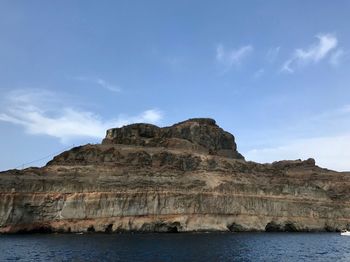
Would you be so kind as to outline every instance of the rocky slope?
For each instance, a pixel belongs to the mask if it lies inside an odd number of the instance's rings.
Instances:
[[[238,151],[233,136],[216,125],[213,119],[191,119],[171,126],[163,128],[147,124],[136,124],[108,130],[106,137],[101,144],[76,147],[57,156],[44,167],[21,170],[11,170],[0,173],[0,233],[29,232],[87,232],[156,231],[165,232],[202,231],[332,231],[350,227],[350,173],[332,171],[318,167],[313,159],[275,162],[271,164],[262,164],[246,161]]]

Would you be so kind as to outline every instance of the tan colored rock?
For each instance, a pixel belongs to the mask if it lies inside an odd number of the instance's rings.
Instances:
[[[233,136],[218,127],[212,119],[192,119],[170,127],[162,128],[145,124],[137,124],[117,129],[109,130],[102,144],[80,146],[58,155],[43,168],[30,168],[23,170],[11,170],[0,173],[0,233],[11,233],[24,231],[55,232],[89,232],[142,231],[176,232],[193,231],[332,231],[350,227],[350,173],[332,171],[318,167],[313,159],[275,162],[271,164],[261,164],[245,161],[237,151]]]

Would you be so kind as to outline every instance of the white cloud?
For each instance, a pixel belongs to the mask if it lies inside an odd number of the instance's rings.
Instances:
[[[278,133],[274,133],[273,138],[266,139],[267,145],[260,148],[251,149],[244,153],[246,159],[261,162],[272,162],[277,160],[290,159],[300,159],[315,158],[317,164],[323,167],[333,169],[340,171],[350,171],[350,151],[348,150],[350,147],[350,104],[345,105],[336,108],[322,112],[316,115],[305,117],[300,116],[297,122],[289,123],[286,130],[279,129]],[[291,132],[298,135],[292,138],[287,135]]]
[[[78,77],[74,77],[74,79],[80,81],[97,85],[103,88],[112,92],[120,92],[121,90],[120,86],[114,85],[103,79],[98,77],[97,78],[93,77],[90,77],[80,76]]]
[[[145,122],[154,123],[158,122],[162,118],[162,114],[159,110],[151,109],[152,110],[147,110],[143,112],[140,116],[136,117],[133,122]]]
[[[303,66],[307,65],[311,63],[317,63],[326,58],[329,53],[337,47],[338,41],[334,35],[330,34],[321,34],[316,36],[319,42],[314,44],[307,49],[306,50],[302,49],[296,49],[290,58],[284,63],[282,67],[282,71],[293,73],[297,67]]]
[[[164,58],[164,62],[172,67],[173,67],[182,66],[180,65],[184,62],[184,58],[177,56],[168,56]]]
[[[346,105],[344,106],[339,109],[339,111],[342,113],[350,113],[350,105]]]
[[[253,77],[255,78],[259,78],[262,77],[265,72],[266,71],[262,68],[258,70],[254,73]]]
[[[333,53],[330,58],[330,64],[334,66],[336,66],[340,65],[342,59],[344,58],[345,54],[344,50],[343,49],[339,49],[334,52]]]
[[[273,47],[275,48],[270,48],[267,53],[266,56],[266,60],[270,63],[276,62],[274,61],[276,60],[278,56],[280,51],[280,47]]]
[[[162,118],[162,112],[156,109],[147,110],[135,116],[120,116],[114,119],[105,120],[100,116],[91,112],[76,109],[65,105],[58,100],[56,94],[39,90],[21,91],[17,91],[9,93],[5,100],[6,106],[5,112],[0,112],[0,121],[8,122],[14,124],[22,126],[28,134],[47,135],[58,138],[63,142],[69,141],[71,139],[77,137],[84,137],[103,138],[107,129],[137,122],[158,123]],[[51,104],[46,102],[51,100]]]
[[[346,104],[341,106],[334,109],[327,110],[316,115],[309,119],[307,120],[312,122],[313,125],[317,124],[321,126],[324,125],[331,123],[336,124],[334,125],[339,126],[339,122],[342,120],[349,123],[350,124],[350,104]],[[350,125],[348,125],[347,124],[347,129],[350,129]],[[342,130],[343,128],[339,129]]]
[[[111,84],[104,80],[100,78],[97,78],[96,81],[97,84],[106,89],[113,92],[120,92],[121,90],[118,86],[114,85]]]
[[[239,66],[248,55],[253,51],[253,47],[250,45],[243,46],[237,49],[225,50],[223,46],[221,44],[217,46],[216,51],[216,61],[225,67],[225,71],[227,71],[233,67],[234,66]]]
[[[350,171],[349,158],[350,160],[350,135],[339,135],[337,136],[321,137],[305,139],[299,139],[288,142],[280,146],[267,148],[255,149],[249,151],[244,154],[247,160],[250,160],[263,163],[286,159],[299,159],[315,158],[317,165],[323,167],[340,171]]]

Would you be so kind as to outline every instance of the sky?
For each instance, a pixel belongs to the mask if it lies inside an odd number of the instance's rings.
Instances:
[[[100,142],[105,135],[106,129],[136,122],[144,122],[166,126],[194,117],[213,117],[220,126],[234,135],[240,152],[249,160],[264,163],[278,160],[315,158],[317,165],[341,171],[350,170],[350,2],[345,0],[331,1],[320,0],[190,1],[186,0],[172,1],[88,1],[0,0],[0,170],[43,165],[56,154],[75,145]]]

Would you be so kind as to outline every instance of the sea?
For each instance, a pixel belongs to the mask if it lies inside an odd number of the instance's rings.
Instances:
[[[161,261],[350,261],[350,237],[342,236],[338,233],[160,233],[134,234],[130,233],[118,234],[103,234],[93,233],[80,235],[74,234],[46,234],[0,235],[0,261],[150,261],[154,262]]]

